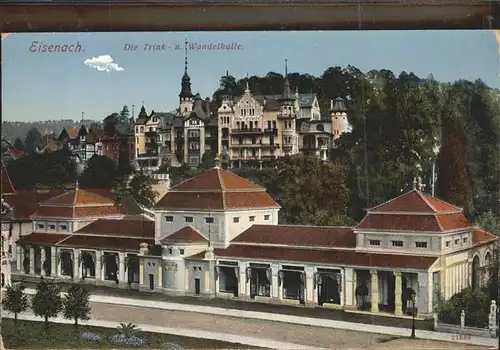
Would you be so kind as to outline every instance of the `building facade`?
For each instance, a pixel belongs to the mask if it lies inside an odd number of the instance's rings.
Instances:
[[[221,105],[217,111],[218,131],[218,148],[223,162],[230,167],[260,167],[271,165],[276,158],[296,154],[300,152],[315,155],[324,160],[329,159],[329,152],[335,145],[334,141],[344,133],[352,132],[352,128],[347,119],[347,109],[342,98],[331,101],[331,109],[328,117],[322,118],[318,100],[315,94],[311,93],[300,94],[297,89],[293,94],[289,81],[286,67],[282,94],[265,96],[253,95],[247,81],[246,89],[243,95],[235,98],[229,94],[223,96]]]
[[[417,314],[423,317],[430,315],[438,292],[447,299],[467,286],[480,287],[495,253],[496,237],[468,222],[460,209],[420,191],[413,190],[369,210],[363,220],[354,227],[326,227],[291,225],[278,225],[279,206],[263,188],[216,166],[191,179],[171,188],[158,202],[154,210],[154,219],[130,221],[119,217],[119,213],[110,202],[92,203],[93,209],[73,209],[74,213],[91,212],[108,217],[82,225],[75,216],[62,222],[63,209],[47,209],[60,205],[62,195],[41,203],[32,218],[35,232],[20,239],[17,244],[18,254],[12,280],[35,279],[43,274],[70,281],[99,284],[172,294],[236,299],[250,302],[271,303],[342,309],[356,309],[396,316],[411,312],[411,300],[415,300]],[[49,262],[56,268],[43,269]],[[62,231],[61,225],[67,225],[66,231]]]

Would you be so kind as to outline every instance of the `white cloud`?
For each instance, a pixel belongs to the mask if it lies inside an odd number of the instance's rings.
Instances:
[[[121,67],[116,63],[115,63],[110,55],[99,55],[101,56],[89,58],[84,61],[84,64],[99,71],[111,72],[114,71],[122,71],[125,69]]]

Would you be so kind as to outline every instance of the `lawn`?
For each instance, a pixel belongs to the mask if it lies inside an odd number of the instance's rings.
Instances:
[[[2,318],[1,331],[3,339],[4,347],[8,349],[102,349],[115,349],[119,347],[113,344],[108,340],[110,336],[117,333],[117,329],[86,326],[79,326],[77,331],[72,324],[51,323],[46,331],[42,322],[18,320],[17,324],[14,324],[14,320],[9,318]],[[180,345],[184,349],[243,349],[254,348],[246,345],[230,343],[215,340],[196,338],[165,334],[141,332],[140,337],[146,340],[148,345],[143,348],[151,348],[156,349],[169,348],[161,345],[168,343],[172,343]],[[84,332],[90,332],[98,334],[102,337],[102,341],[81,340],[80,335]]]

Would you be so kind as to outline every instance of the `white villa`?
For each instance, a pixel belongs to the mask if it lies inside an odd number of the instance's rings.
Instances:
[[[56,280],[97,284],[171,294],[216,298],[228,298],[253,302],[287,304],[299,306],[345,309],[358,308],[374,313],[389,313],[397,317],[411,311],[409,300],[414,296],[418,315],[424,317],[432,313],[433,302],[440,291],[446,299],[468,286],[480,286],[494,254],[495,236],[471,224],[460,209],[415,189],[369,210],[363,220],[355,227],[326,227],[278,225],[278,214],[280,207],[263,188],[216,166],[168,190],[154,208],[155,220],[127,220],[110,200],[85,194],[64,197],[81,198],[79,208],[72,207],[74,213],[91,213],[93,218],[70,216],[65,232],[38,230],[38,222],[52,223],[45,215],[66,212],[60,207],[71,206],[59,197],[39,204],[39,209],[33,219],[33,233],[18,240],[17,268],[12,268],[12,281],[34,281],[42,275],[51,276]]]

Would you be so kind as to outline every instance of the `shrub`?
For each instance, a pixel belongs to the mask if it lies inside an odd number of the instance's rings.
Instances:
[[[5,310],[14,314],[16,324],[18,318],[18,314],[24,312],[28,307],[28,298],[24,291],[25,288],[19,284],[13,286],[7,285],[5,297],[2,301],[3,306]]]
[[[463,309],[465,313],[465,325],[472,327],[484,327],[488,325],[489,317],[490,301],[487,294],[481,290],[474,290],[471,288],[467,288],[453,295],[450,299],[446,301],[441,297],[438,298],[438,302],[436,306],[436,312],[438,313],[439,319],[448,324],[460,324],[461,312]]]
[[[90,341],[94,341],[98,342],[102,340],[102,336],[98,334],[91,332],[84,332],[80,334],[80,339]]]

